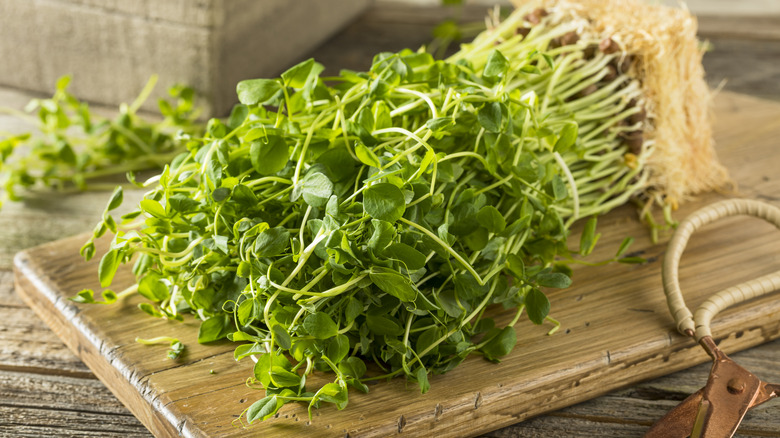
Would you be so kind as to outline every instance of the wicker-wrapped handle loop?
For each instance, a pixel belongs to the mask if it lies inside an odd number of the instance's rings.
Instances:
[[[697,211],[680,223],[669,243],[664,261],[662,273],[664,289],[668,306],[677,324],[677,329],[682,333],[693,332],[697,341],[706,336],[711,336],[710,325],[711,320],[718,312],[731,305],[775,291],[780,289],[780,271],[731,287],[719,292],[708,299],[692,315],[685,303],[680,290],[678,272],[679,262],[686,245],[693,232],[703,226],[725,217],[739,215],[749,215],[763,219],[773,224],[780,229],[780,208],[758,201],[746,199],[731,199],[718,202]]]

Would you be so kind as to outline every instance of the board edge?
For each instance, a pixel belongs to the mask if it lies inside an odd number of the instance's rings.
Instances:
[[[101,341],[86,327],[78,316],[78,310],[66,303],[64,298],[55,292],[46,281],[37,279],[28,253],[42,247],[40,246],[15,254],[13,266],[15,291],[27,305],[31,308],[79,359],[83,361],[101,382],[129,409],[154,436],[160,438],[181,436],[184,421],[177,419],[177,415],[166,406],[149,399],[134,384],[131,377],[121,371],[122,364],[110,360],[105,343]]]

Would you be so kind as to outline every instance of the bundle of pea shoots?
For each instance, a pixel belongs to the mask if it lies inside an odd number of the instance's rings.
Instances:
[[[138,292],[151,301],[139,307],[155,317],[179,319],[187,312],[202,320],[198,341],[205,343],[225,338],[236,342],[235,359],[255,358],[254,379],[265,392],[245,413],[248,423],[269,418],[290,401],[346,407],[349,386],[367,392],[365,381],[403,375],[428,391],[428,374],[447,372],[473,353],[496,362],[514,348],[518,325],[551,322],[545,289],[569,287],[567,237],[571,223],[590,217],[579,251],[586,255],[594,245],[595,218],[634,197],[670,207],[691,194],[720,184],[726,176],[713,155],[706,115],[709,95],[703,81],[694,23],[685,12],[631,2],[564,1],[521,4],[503,21],[490,18],[488,29],[447,60],[435,60],[423,51],[378,54],[367,72],[343,71],[338,77],[319,77],[324,67],[309,59],[275,78],[243,81],[237,87],[240,102],[226,121],[211,119],[204,137],[179,136],[188,149],[144,185],[150,189],[135,212],[123,216],[119,229],[110,211],[121,203],[121,191],[115,192],[94,237],[109,229],[116,234],[98,269],[101,285],[107,288],[120,264],[133,260],[138,283],[119,295]],[[507,324],[498,325],[484,313],[491,304],[513,310]],[[333,382],[311,389],[305,381],[315,370],[332,374]],[[85,289],[74,300],[92,303],[93,292]],[[95,246],[89,241],[82,253],[91,258]],[[366,374],[366,361],[374,362],[376,372]],[[106,292],[107,301],[115,301],[117,294]]]

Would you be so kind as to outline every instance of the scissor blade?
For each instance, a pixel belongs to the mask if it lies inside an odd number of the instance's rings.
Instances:
[[[758,393],[750,408],[752,408],[770,400],[771,399],[780,396],[780,385],[776,384],[772,384],[761,382],[760,388]]]
[[[703,388],[687,398],[654,424],[644,435],[645,438],[686,438],[690,436],[703,398]]]
[[[711,404],[707,417],[704,422],[701,435],[692,435],[697,438],[728,438],[733,436],[747,411],[754,403],[760,393],[762,383],[759,379],[724,355],[716,361],[707,384],[704,389],[703,398]]]

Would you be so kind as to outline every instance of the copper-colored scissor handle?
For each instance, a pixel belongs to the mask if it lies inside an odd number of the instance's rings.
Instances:
[[[645,438],[684,438],[689,436],[693,438],[728,438],[734,434],[748,410],[777,396],[780,386],[764,382],[732,360],[715,345],[710,337],[703,342],[710,344],[706,348],[711,349],[713,356],[713,366],[706,386],[689,397],[662,418],[645,434]]]
[[[715,314],[730,305],[780,289],[780,271],[724,290],[710,298],[692,314],[685,304],[679,285],[678,272],[679,261],[688,239],[697,228],[723,217],[737,215],[750,215],[764,219],[780,228],[780,208],[757,201],[742,199],[734,199],[717,203],[697,211],[679,225],[669,244],[663,267],[664,290],[667,297],[667,303],[681,333],[694,337],[714,361],[706,386],[686,399],[655,424],[646,434],[646,438],[676,437],[709,438],[727,438],[733,436],[747,411],[751,408],[779,395],[780,386],[764,382],[737,364],[718,348],[712,337],[709,325]]]

